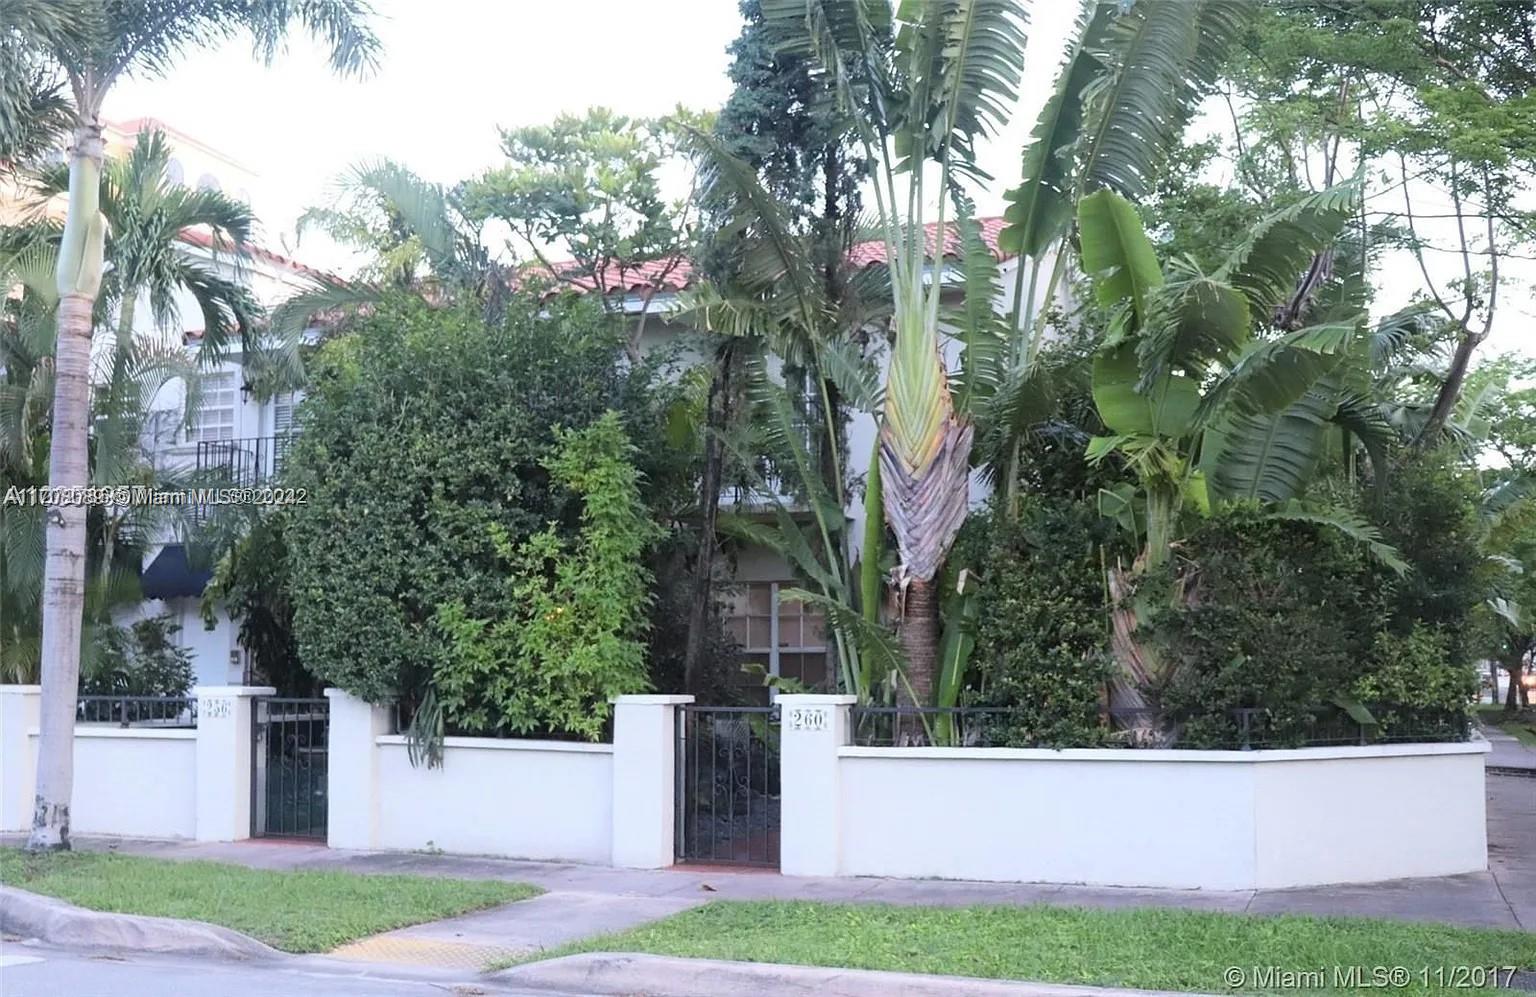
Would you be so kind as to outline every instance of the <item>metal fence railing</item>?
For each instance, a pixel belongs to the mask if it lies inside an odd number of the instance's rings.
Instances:
[[[269,482],[281,472],[293,440],[291,435],[198,441],[196,451],[196,470],[202,478],[214,485],[232,487],[251,487]]]
[[[1010,708],[855,707],[851,719],[851,740],[854,745],[870,747],[949,746],[961,747],[988,747],[1011,746],[1007,734],[1008,722],[1017,712]]]
[[[77,701],[76,722],[82,724],[110,724],[125,727],[194,728],[197,724],[197,701],[194,697],[81,695]]]
[[[1472,718],[1458,711],[1411,709],[1382,704],[1366,705],[1374,722],[1367,724],[1343,707],[1329,706],[1280,709],[1246,708],[1184,718],[1173,717],[1155,709],[1113,710],[1102,717],[1101,737],[1092,747],[1246,750],[1414,742],[1454,742],[1471,738]],[[863,706],[852,710],[850,742],[863,747],[1080,747],[1043,740],[1033,731],[1031,715],[1009,707],[916,708]]]

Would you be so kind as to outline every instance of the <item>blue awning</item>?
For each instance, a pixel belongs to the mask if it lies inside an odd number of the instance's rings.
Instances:
[[[169,599],[181,597],[200,597],[212,574],[211,568],[193,569],[189,561],[185,546],[180,544],[172,544],[163,548],[141,575],[141,587],[144,597],[154,599]]]

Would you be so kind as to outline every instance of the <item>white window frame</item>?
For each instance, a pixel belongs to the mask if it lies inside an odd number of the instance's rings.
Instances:
[[[187,430],[188,443],[223,441],[233,440],[238,437],[240,399],[236,373],[232,371],[205,374],[198,408]],[[228,421],[209,424],[206,420],[208,416],[228,411]],[[229,404],[213,404],[215,397],[228,392]],[[227,428],[228,434],[222,436],[222,431]]]
[[[743,654],[754,655],[767,655],[769,659],[769,674],[776,677],[781,676],[780,653],[801,655],[820,654],[825,655],[827,675],[832,677],[834,665],[829,646],[824,642],[819,645],[780,645],[780,617],[782,606],[780,595],[781,587],[798,587],[796,582],[736,581],[735,585],[743,589],[746,612],[725,614],[728,620],[738,618],[747,620],[747,633],[750,638],[752,631],[751,619],[755,616],[750,610],[750,592],[752,586],[768,585],[770,598],[769,621],[769,645],[765,647],[743,644],[740,649]],[[829,623],[822,613],[823,639]],[[770,689],[770,695],[776,697],[777,689]],[[802,641],[804,633],[802,622]]]

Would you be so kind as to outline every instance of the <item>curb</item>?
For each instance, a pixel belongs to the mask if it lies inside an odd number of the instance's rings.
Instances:
[[[731,997],[769,993],[794,997],[1111,997],[1160,997],[1165,992],[1050,984],[864,970],[668,957],[638,954],[588,953],[532,963],[491,974],[488,978],[507,985],[535,990],[596,995],[646,995],[650,997]],[[1187,994],[1166,997],[1199,997]]]
[[[282,958],[284,954],[238,931],[197,921],[92,911],[55,899],[12,887],[0,886],[0,931],[62,947],[108,949],[246,960]]]
[[[1486,764],[1484,772],[1488,775],[1524,778],[1536,778],[1536,768],[1524,767],[1503,766],[1494,764]]]

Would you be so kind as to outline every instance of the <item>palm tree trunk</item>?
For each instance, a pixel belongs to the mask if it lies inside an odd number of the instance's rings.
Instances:
[[[33,824],[26,848],[30,851],[68,849],[73,767],[74,727],[78,690],[86,552],[86,509],[78,500],[50,503],[46,513],[46,550],[42,612],[40,733]],[[100,176],[103,150],[100,127],[92,116],[78,127],[71,152],[69,206],[59,254],[57,277],[59,296],[49,483],[55,489],[78,488],[88,484],[89,368],[94,307],[103,268],[104,225],[99,212]]]
[[[1147,692],[1154,684],[1154,663],[1148,660],[1142,643],[1136,634],[1140,622],[1130,599],[1135,583],[1135,574],[1117,564],[1107,569],[1106,580],[1111,616],[1110,646],[1113,668],[1107,683],[1110,718],[1113,725],[1129,731],[1133,743],[1148,745],[1156,742],[1158,723]]]
[[[73,767],[73,748],[84,597],[86,509],[78,503],[65,501],[48,506],[46,521],[46,549],[41,656],[42,689],[36,799],[28,850],[68,849]],[[89,401],[88,373],[93,299],[71,294],[59,302],[53,430],[50,453],[50,486],[66,488],[87,484],[87,424]]]
[[[903,706],[924,707],[932,705],[938,663],[939,607],[936,581],[913,578],[906,584],[899,638],[907,663],[906,681],[898,690],[898,703]]]

